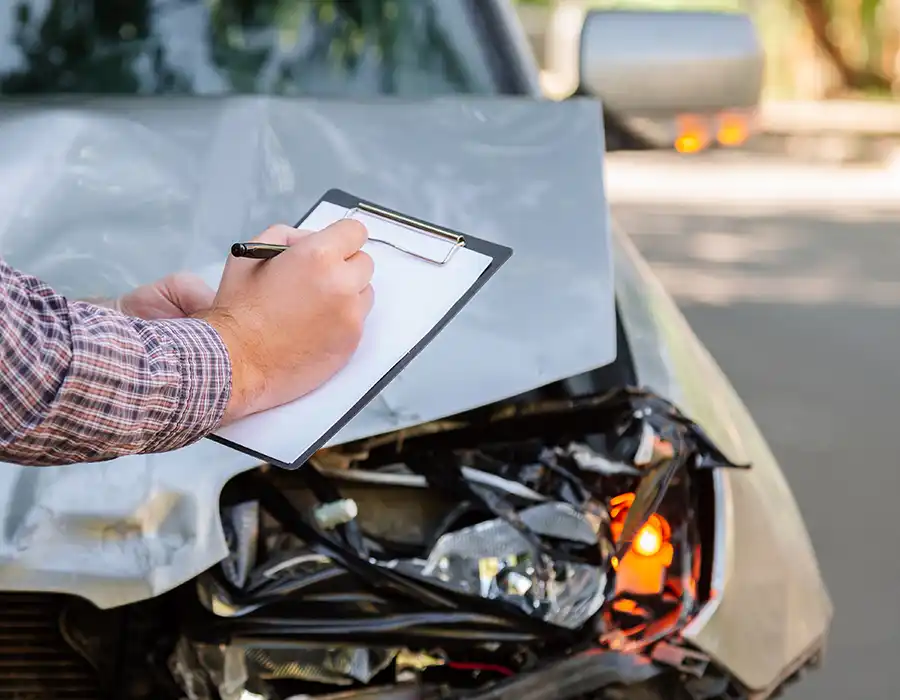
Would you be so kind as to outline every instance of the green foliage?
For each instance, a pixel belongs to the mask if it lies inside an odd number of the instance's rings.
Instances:
[[[736,11],[742,9],[743,0],[584,0],[588,6],[597,8],[644,9],[660,11],[697,10]],[[536,6],[551,6],[556,0],[515,0],[519,5]]]
[[[19,58],[18,64],[0,76],[0,94],[81,93],[149,94],[207,92],[223,93],[340,94],[359,92],[386,94],[412,90],[443,92],[470,91],[468,75],[435,10],[434,0],[157,0],[0,0],[0,13],[12,10],[13,28],[9,50]],[[179,44],[201,44],[212,65],[197,70],[196,61],[177,61],[173,54]],[[177,13],[186,11],[207,20],[199,31],[194,24],[179,25]],[[397,87],[400,73],[407,77],[406,87]],[[2,6],[4,2],[16,3],[11,8]]]

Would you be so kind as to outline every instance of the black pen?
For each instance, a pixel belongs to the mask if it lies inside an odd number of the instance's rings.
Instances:
[[[240,258],[263,259],[270,259],[287,250],[288,246],[258,242],[248,242],[246,243],[236,243],[232,245],[231,250],[232,256]]]

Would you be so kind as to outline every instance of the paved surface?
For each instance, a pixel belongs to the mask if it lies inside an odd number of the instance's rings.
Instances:
[[[783,101],[764,101],[759,111],[759,124],[762,129],[771,133],[801,134],[806,133],[842,133],[900,135],[900,102],[885,100],[838,100],[816,101],[787,100]]]
[[[666,155],[612,158],[607,172],[614,213],[677,299],[693,327],[730,376],[779,457],[805,515],[836,610],[826,665],[788,694],[789,700],[877,700],[900,697],[900,508],[900,462],[894,442],[900,438],[900,172],[807,168],[769,159],[708,159],[685,166]]]
[[[758,132],[749,145],[758,152],[790,154],[793,158],[810,162],[880,162],[897,159],[900,154],[900,101],[801,101],[763,102],[758,118]]]

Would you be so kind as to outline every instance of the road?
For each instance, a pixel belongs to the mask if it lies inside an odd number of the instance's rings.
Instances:
[[[900,534],[900,463],[894,441],[900,426],[900,169],[809,167],[754,157],[687,163],[667,155],[624,154],[610,159],[606,177],[614,213],[680,304],[688,320],[733,381],[780,459],[806,518],[836,610],[825,666],[786,695],[791,700],[885,699],[900,696],[900,566],[896,548]]]

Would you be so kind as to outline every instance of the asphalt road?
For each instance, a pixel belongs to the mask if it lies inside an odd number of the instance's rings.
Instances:
[[[681,306],[687,318],[735,384],[781,462],[805,516],[836,611],[826,663],[787,695],[790,700],[884,699],[900,697],[900,509],[900,462],[894,442],[900,433],[900,170],[815,168],[759,158],[686,161],[662,155],[612,157],[606,174],[615,217],[637,244]]]

